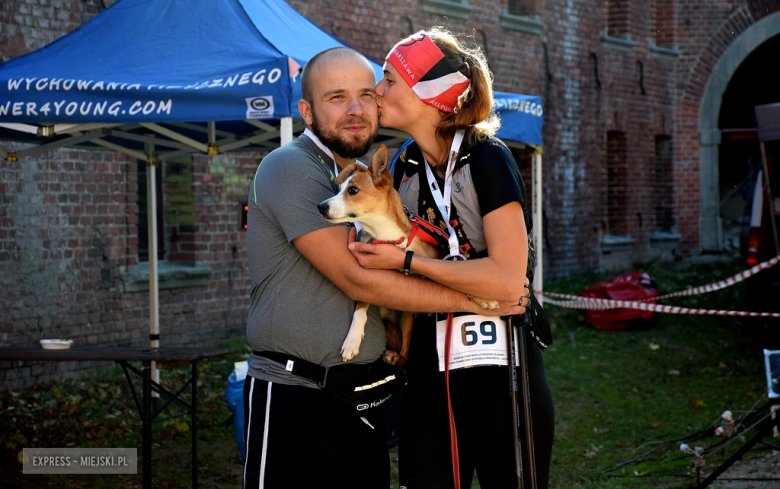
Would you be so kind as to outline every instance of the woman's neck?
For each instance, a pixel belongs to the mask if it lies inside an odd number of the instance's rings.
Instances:
[[[437,166],[441,163],[446,161],[451,141],[443,141],[437,138],[436,130],[442,119],[440,112],[433,107],[424,105],[421,111],[411,118],[407,126],[397,128],[408,132],[420,148],[426,160],[433,166]]]
[[[448,154],[451,141],[443,141],[437,138],[435,131],[426,131],[426,134],[416,135],[412,135],[415,141],[420,148],[427,162],[433,166],[438,166],[439,164],[446,163],[446,159]]]

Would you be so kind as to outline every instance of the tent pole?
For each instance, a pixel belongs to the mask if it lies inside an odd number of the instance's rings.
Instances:
[[[215,144],[216,142],[216,131],[215,122],[211,121],[207,123],[208,133],[208,145],[211,146]]]
[[[540,304],[543,304],[543,296],[539,293],[543,291],[543,217],[542,208],[543,204],[542,181],[542,147],[535,147],[532,162],[533,184],[533,191],[532,198],[534,227],[533,234],[534,244],[536,252],[536,261],[534,281],[534,289]]]
[[[150,345],[152,349],[159,348],[159,300],[158,277],[158,240],[157,231],[156,170],[157,158],[154,154],[154,147],[153,143],[147,143],[146,176],[147,204],[148,248],[149,278],[149,289]],[[153,381],[159,384],[160,380],[160,373],[155,362],[151,362],[151,376]],[[153,397],[159,397],[157,391],[152,391]]]
[[[207,123],[208,136],[207,155],[216,155],[220,154],[220,150],[216,143],[216,132],[215,121],[211,121]]]
[[[280,121],[280,145],[285,145],[293,140],[293,121],[292,117],[283,117]]]

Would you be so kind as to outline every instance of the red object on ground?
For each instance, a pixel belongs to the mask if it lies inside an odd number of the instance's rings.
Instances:
[[[647,273],[638,271],[608,279],[580,292],[580,296],[613,300],[632,301],[641,300],[652,305],[657,303],[658,292],[655,284]],[[585,311],[587,322],[598,329],[613,330],[619,330],[636,329],[644,326],[642,323],[654,317],[656,312],[621,308],[620,309],[590,310]]]

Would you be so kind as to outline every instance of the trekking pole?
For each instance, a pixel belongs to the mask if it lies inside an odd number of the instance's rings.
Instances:
[[[515,361],[516,355],[514,333],[513,316],[506,317],[507,331],[507,342],[509,373],[510,393],[510,397],[513,415],[515,419],[512,424],[515,459],[515,469],[517,476],[517,484],[518,489],[522,489],[522,474],[523,470],[520,450],[519,445],[519,437],[520,415],[517,397],[517,370]]]
[[[520,364],[521,390],[523,401],[523,407],[525,418],[525,440],[528,468],[528,480],[530,487],[524,489],[537,489],[535,463],[535,455],[533,437],[533,431],[528,378],[527,344],[524,323],[519,324],[518,332],[519,340]]]

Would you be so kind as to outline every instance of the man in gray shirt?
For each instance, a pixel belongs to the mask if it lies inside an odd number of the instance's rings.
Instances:
[[[308,128],[304,135],[269,154],[258,168],[249,193],[247,240],[252,291],[246,336],[253,350],[296,358],[327,367],[343,364],[340,349],[352,321],[356,301],[371,303],[359,355],[348,363],[366,365],[378,359],[385,348],[386,336],[376,305],[418,312],[471,311],[485,313],[463,293],[417,277],[406,277],[395,271],[363,269],[347,248],[349,228],[342,224],[331,224],[321,217],[316,205],[338,193],[335,174],[370,149],[378,129],[374,72],[366,58],[352,49],[335,48],[319,54],[308,62],[302,76],[303,99],[298,106]],[[293,374],[284,363],[256,354],[252,357],[244,393],[247,450],[244,474],[244,487],[285,488],[388,488],[390,482],[385,415],[383,409],[374,409],[362,419],[309,379]],[[524,312],[504,307],[502,314]]]

